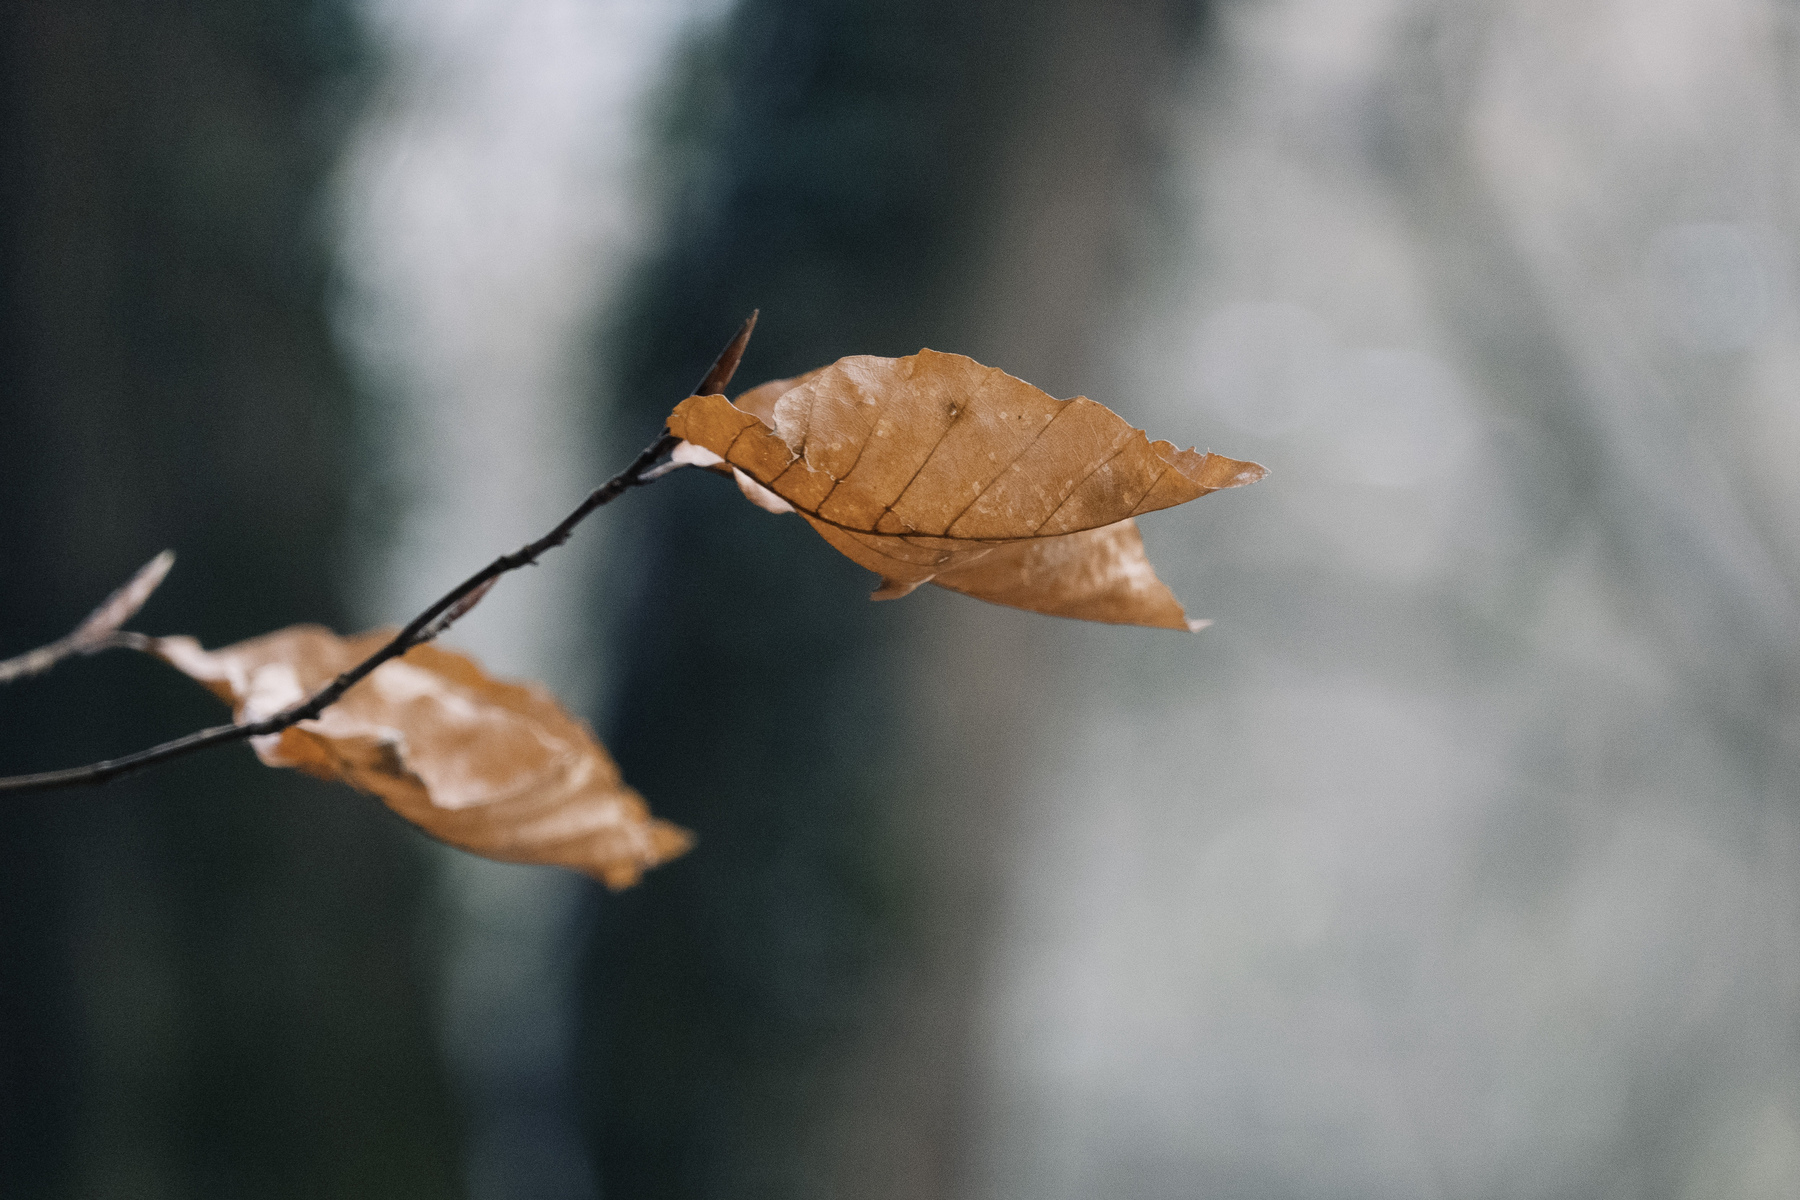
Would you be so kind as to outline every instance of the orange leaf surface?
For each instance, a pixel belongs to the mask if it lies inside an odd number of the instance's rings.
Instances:
[[[962,356],[926,350],[903,359],[852,356],[803,376],[762,385],[731,402],[721,395],[689,397],[673,411],[668,430],[691,445],[682,459],[732,470],[746,496],[770,511],[798,511],[834,548],[883,577],[876,599],[897,598],[927,581],[989,601],[1046,613],[1114,623],[1182,629],[1198,628],[1152,571],[1132,517],[1263,478],[1262,466],[1155,441],[1092,399],[1057,400],[1026,382]]]
[[[267,766],[290,767],[375,794],[400,815],[441,840],[492,859],[565,866],[597,877],[616,890],[636,883],[644,870],[678,856],[692,844],[688,832],[652,817],[641,796],[624,783],[615,763],[585,724],[568,713],[541,687],[497,681],[464,655],[426,644],[382,665],[319,716],[253,741],[254,750]],[[153,652],[227,701],[239,722],[272,716],[315,691],[377,650],[394,635],[380,629],[345,639],[320,626],[299,625],[209,652],[187,636],[155,639]]]

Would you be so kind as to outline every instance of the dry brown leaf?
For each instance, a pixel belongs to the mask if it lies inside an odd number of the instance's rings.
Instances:
[[[1190,620],[1169,588],[1154,574],[1135,522],[1129,519],[1090,531],[1007,544],[967,563],[939,572],[930,582],[982,600],[1052,615],[1102,622],[1195,631],[1212,624],[1208,619]]]
[[[820,367],[795,377],[768,381],[739,395],[733,404],[742,411],[750,413],[772,429],[775,424],[774,409],[781,396],[796,386],[811,381],[828,368]]]
[[[651,816],[642,796],[625,784],[615,763],[585,724],[569,714],[541,687],[492,680],[467,656],[426,644],[382,665],[319,716],[251,742],[265,765],[294,768],[373,793],[410,822],[452,845],[495,859],[565,866],[595,876],[616,890],[636,883],[644,870],[678,856],[692,844],[688,832]],[[345,639],[320,626],[299,625],[209,652],[190,637],[155,638],[152,651],[226,700],[239,722],[272,716],[304,698],[387,643],[394,631],[377,630]]]
[[[800,377],[764,384],[731,403],[722,396],[693,396],[674,409],[668,430],[692,445],[684,460],[732,470],[747,497],[772,512],[798,511],[834,548],[883,577],[876,599],[901,597],[926,581],[1016,608],[1107,622],[1182,629],[1196,628],[1150,567],[1132,517],[1263,478],[1262,466],[1155,441],[1103,406],[1084,397],[1060,401],[1028,383],[963,356],[924,350],[905,359],[852,356]]]

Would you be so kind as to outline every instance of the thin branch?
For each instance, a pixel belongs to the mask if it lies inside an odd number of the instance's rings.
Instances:
[[[173,551],[165,550],[141,567],[127,583],[112,593],[72,632],[52,643],[0,662],[0,686],[46,671],[65,658],[89,654],[127,644],[116,637],[119,629],[138,612],[166,577],[175,560]]]
[[[437,636],[476,604],[501,575],[535,563],[540,556],[567,541],[576,526],[595,510],[645,482],[650,467],[680,441],[666,432],[639,453],[627,468],[591,492],[583,502],[544,536],[496,560],[457,586],[411,620],[388,643],[305,700],[267,718],[210,728],[125,756],[79,767],[0,779],[0,792],[39,791],[103,783],[131,772],[219,745],[275,734],[302,721],[315,718],[384,663]],[[759,315],[753,312],[707,373],[694,394],[719,394],[734,375]],[[139,635],[117,635],[117,645],[141,644]]]

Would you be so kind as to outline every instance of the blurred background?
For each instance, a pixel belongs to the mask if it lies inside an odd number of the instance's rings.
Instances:
[[[0,1194],[9,1197],[1032,1198],[1789,1197],[1800,1193],[1800,360],[1800,11],[1785,0],[328,0],[14,0],[0,26],[0,658],[53,639],[165,545],[181,560],[137,625],[221,644],[299,620],[348,629],[401,620],[495,554],[535,536],[650,439],[751,307],[763,310],[741,387],[858,353],[965,352],[1062,396],[1089,394],[1158,436],[1266,463],[1269,480],[1144,522],[1152,557],[1205,634],[1085,627],[933,591],[871,606],[869,578],[796,522],[757,512],[716,476],[684,471],[603,511],[536,571],[511,577],[451,638],[501,674],[542,679],[595,725],[659,813],[698,831],[697,849],[619,896],[568,873],[484,862],[438,847],[364,796],[263,770],[239,747],[92,790],[0,803]],[[69,766],[217,721],[215,702],[155,663],[104,655],[0,691],[0,772]]]

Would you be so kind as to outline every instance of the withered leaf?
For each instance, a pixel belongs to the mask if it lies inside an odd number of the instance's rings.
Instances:
[[[747,497],[772,512],[798,511],[834,548],[883,577],[876,599],[899,597],[928,581],[989,601],[1061,616],[1178,629],[1197,628],[1149,565],[1133,517],[1263,478],[1262,466],[1155,441],[1092,399],[1057,400],[1028,383],[963,356],[925,350],[903,359],[852,356],[805,375],[752,388],[735,404],[718,395],[690,397],[671,414],[669,431],[692,446],[684,460],[731,470]]]
[[[541,687],[495,680],[464,655],[426,643],[379,667],[318,717],[251,741],[257,754],[269,766],[290,767],[372,793],[417,826],[448,843],[488,857],[515,862],[558,865],[589,873],[616,890],[636,883],[644,870],[680,855],[692,844],[688,832],[651,816],[642,796],[625,784],[615,763],[585,724],[569,714]],[[231,704],[237,721],[270,717],[309,695],[386,644],[394,632],[377,630],[344,639],[321,626],[299,625],[209,652],[188,636],[154,639],[151,651]]]
[[[1052,615],[1103,622],[1196,631],[1212,623],[1208,619],[1190,620],[1169,588],[1154,574],[1134,519],[1128,519],[1095,530],[1005,544],[969,562],[939,572],[930,582],[975,598]]]

